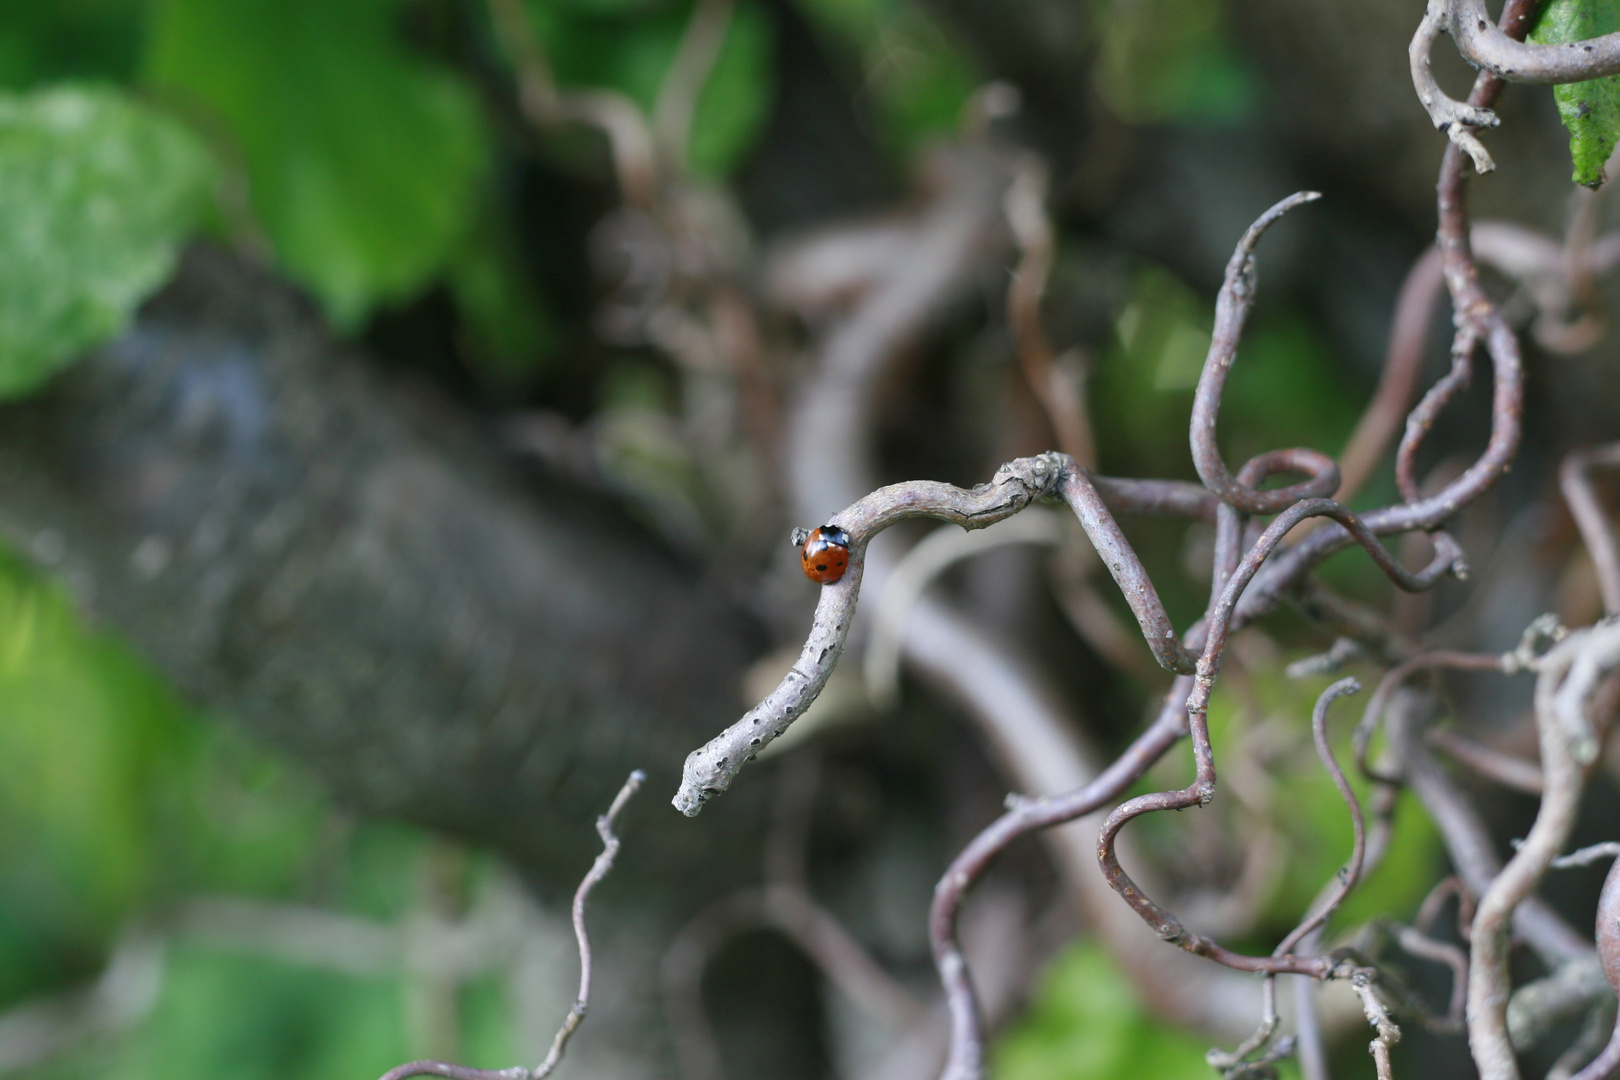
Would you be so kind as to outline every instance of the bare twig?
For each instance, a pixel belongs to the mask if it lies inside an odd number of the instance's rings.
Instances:
[[[940,1080],[978,1080],[983,1074],[984,1039],[981,1018],[965,958],[956,937],[956,920],[966,893],[996,857],[1018,837],[1087,815],[1116,799],[1182,737],[1184,730],[1179,708],[1171,706],[1106,769],[1083,788],[1060,797],[1011,800],[1009,810],[979,834],[956,856],[936,887],[929,918],[930,939],[951,1016],[950,1054]],[[1186,698],[1185,678],[1170,691],[1169,699]]]
[[[1098,857],[1110,885],[1163,938],[1188,951],[1241,970],[1329,977],[1338,965],[1328,957],[1303,958],[1291,956],[1250,957],[1237,954],[1200,935],[1188,932],[1178,919],[1148,897],[1121,868],[1115,850],[1115,840],[1126,823],[1146,813],[1206,805],[1215,793],[1215,771],[1207,724],[1208,703],[1238,601],[1266,559],[1292,527],[1309,516],[1329,516],[1350,531],[1374,559],[1376,564],[1401,588],[1413,591],[1429,586],[1451,567],[1456,554],[1441,549],[1435,561],[1422,572],[1413,575],[1395,563],[1354,515],[1329,499],[1304,499],[1278,514],[1238,565],[1207,618],[1207,634],[1187,708],[1195,762],[1194,782],[1183,790],[1138,796],[1110,813],[1098,841]]]
[[[1593,487],[1590,474],[1595,469],[1620,467],[1620,442],[1572,453],[1565,457],[1559,475],[1562,492],[1583,539],[1596,571],[1606,614],[1620,614],[1620,545]]]
[[[1326,732],[1327,711],[1333,702],[1343,696],[1359,692],[1362,686],[1355,678],[1346,678],[1329,686],[1319,697],[1312,714],[1312,732],[1318,755],[1348,808],[1353,828],[1352,853],[1343,870],[1338,874],[1327,898],[1278,944],[1273,956],[1287,955],[1308,935],[1322,926],[1359,882],[1366,848],[1366,829],[1360,805],[1342,769],[1334,758]]]
[[[1152,679],[1156,665],[1140,638],[1130,632],[1128,623],[1121,619],[1093,585],[1089,577],[1098,564],[1097,554],[1081,545],[1055,549],[1047,564],[1054,597],[1071,627],[1094,652],[1111,666],[1140,680]]]
[[[1424,735],[1428,742],[1451,758],[1486,779],[1521,792],[1538,795],[1544,792],[1544,779],[1539,764],[1519,758],[1470,739],[1446,728],[1434,728]]]
[[[1214,1047],[1205,1053],[1206,1063],[1221,1073],[1224,1080],[1243,1080],[1248,1077],[1265,1074],[1265,1067],[1293,1053],[1295,1039],[1288,1037],[1272,1042],[1280,1022],[1275,999],[1275,976],[1268,976],[1263,980],[1261,1021],[1253,1034],[1230,1052],[1224,1052]]]
[[[1327,1049],[1317,997],[1318,983],[1306,978],[1294,978],[1293,993],[1296,1035],[1296,1056],[1304,1080],[1330,1080]],[[1301,947],[1307,951],[1316,952],[1320,944],[1320,932],[1303,938]]]
[[[1584,1067],[1593,1064],[1611,1039],[1605,1036],[1605,1031],[1614,1032],[1614,1005],[1609,1004],[1591,1009],[1580,1033],[1575,1040],[1557,1059],[1547,1074],[1547,1080],[1570,1080]],[[1620,1066],[1620,1058],[1614,1063]]]
[[[1404,777],[1438,827],[1453,865],[1470,892],[1480,896],[1497,877],[1502,866],[1492,837],[1478,814],[1404,722],[1391,727],[1391,741],[1398,744]],[[1592,944],[1542,901],[1532,896],[1517,905],[1512,917],[1513,932],[1531,947],[1549,967],[1556,968],[1574,960],[1589,960],[1592,956]]]
[[[1457,923],[1459,931],[1465,938],[1473,917],[1473,900],[1466,886],[1459,877],[1453,874],[1441,879],[1424,898],[1414,919],[1414,928],[1425,934],[1430,934],[1447,901],[1455,898],[1458,904]]]
[[[1595,278],[1600,268],[1594,263],[1592,238],[1582,236],[1582,226],[1591,219],[1590,202],[1583,202],[1563,243],[1539,232],[1508,222],[1481,222],[1473,227],[1472,242],[1477,259],[1518,284],[1536,312],[1531,325],[1536,340],[1545,348],[1567,354],[1582,352],[1594,345],[1605,329],[1605,320],[1595,310]],[[1596,199],[1595,193],[1579,188],[1577,194]]]
[[[907,619],[918,599],[939,575],[955,563],[1001,546],[1022,543],[1053,545],[1063,542],[1065,535],[1061,521],[1052,512],[1032,512],[1016,516],[995,529],[966,533],[947,527],[939,528],[917,544],[896,564],[877,603],[863,661],[867,695],[881,708],[891,708],[898,697],[900,664]]]
[[[726,731],[688,756],[674,805],[690,817],[699,812],[706,801],[726,789],[741,767],[800,716],[823,688],[847,641],[863,574],[866,546],[874,535],[899,521],[920,517],[936,518],[970,528],[981,528],[1010,516],[1051,491],[1067,469],[1062,455],[1050,454],[1004,464],[990,483],[969,491],[938,482],[917,481],[881,489],[832,517],[828,523],[842,529],[850,538],[850,560],[842,579],[823,586],[811,632],[799,659],[774,692]]]
[[[384,1074],[381,1080],[405,1080],[410,1077],[424,1075],[447,1077],[453,1080],[542,1080],[555,1070],[571,1037],[585,1017],[590,998],[592,971],[592,954],[585,921],[585,907],[591,891],[611,870],[621,843],[612,830],[615,818],[645,780],[645,773],[637,770],[632,772],[605,813],[597,819],[596,827],[604,847],[577,888],[572,905],[572,919],[580,956],[580,980],[576,998],[555,1037],[545,1060],[534,1068],[518,1066],[500,1070],[483,1070],[436,1061],[415,1061],[398,1066]]]
[[[1513,991],[1506,1013],[1508,1035],[1515,1049],[1526,1050],[1535,1047],[1560,1027],[1614,1000],[1614,995],[1605,978],[1600,961],[1594,954],[1582,959],[1569,961],[1554,969],[1551,974],[1524,984]]]
[[[1439,251],[1431,246],[1412,264],[1399,294],[1379,385],[1340,456],[1341,484],[1337,497],[1348,503],[1364,486],[1397,432],[1402,428],[1421,369],[1434,308],[1444,283]]]
[[[1611,989],[1620,996],[1620,860],[1611,866],[1600,895],[1595,932],[1598,956]]]
[[[1567,44],[1525,44],[1522,33],[1515,35],[1491,22],[1483,0],[1432,0],[1430,10],[1440,9],[1443,29],[1452,35],[1461,54],[1469,63],[1510,82],[1550,85],[1587,81],[1620,72],[1620,31]]]
[[[1415,656],[1388,671],[1380,681],[1367,703],[1360,723],[1354,733],[1354,745],[1358,768],[1369,778],[1396,783],[1398,778],[1379,774],[1368,762],[1367,755],[1385,710],[1393,696],[1410,676],[1418,671],[1451,669],[1478,671],[1502,671],[1507,669],[1507,659],[1499,655],[1465,653],[1443,650],[1437,650]]]
[[[1222,392],[1234,361],[1244,325],[1253,302],[1257,283],[1254,249],[1265,231],[1290,209],[1321,197],[1317,192],[1300,192],[1272,206],[1249,227],[1236,249],[1226,269],[1224,284],[1218,296],[1211,344],[1194,399],[1191,428],[1193,460],[1204,485],[1230,505],[1245,513],[1275,513],[1303,499],[1331,496],[1339,486],[1338,466],[1332,459],[1313,451],[1295,451],[1289,468],[1309,473],[1311,479],[1286,487],[1261,491],[1243,484],[1228,471],[1216,441],[1216,422]]]
[[[1019,157],[1004,203],[1007,220],[1021,256],[1007,293],[1007,316],[1027,383],[1047,416],[1059,448],[1084,468],[1095,467],[1096,455],[1091,425],[1085,410],[1085,383],[1078,364],[1055,357],[1042,326],[1040,307],[1053,260],[1053,230],[1045,208],[1047,181],[1045,165],[1031,154]]]
[[[1561,869],[1587,866],[1599,861],[1620,858],[1620,842],[1609,841],[1591,845],[1555,859],[1550,864],[1552,868]]]
[[[1575,688],[1572,706],[1566,697],[1575,667],[1584,660],[1598,673],[1589,677],[1591,682],[1620,664],[1620,626],[1572,633],[1540,660],[1535,698],[1535,713],[1546,787],[1535,823],[1518,851],[1480,896],[1472,929],[1468,1009],[1469,1045],[1483,1080],[1518,1080],[1518,1067],[1505,1021],[1510,991],[1507,964],[1508,933],[1514,909],[1533,891],[1573,830],[1590,756],[1582,757],[1581,733],[1572,731],[1566,715],[1571,708],[1583,709],[1589,700]]]
[[[487,0],[495,31],[518,80],[519,104],[526,120],[538,131],[547,131],[562,123],[579,122],[599,128],[608,139],[623,202],[644,210],[652,206],[658,182],[658,171],[652,136],[640,109],[627,97],[614,91],[600,90],[561,92],[520,0]]]
[[[1351,979],[1351,984],[1362,1003],[1368,1023],[1374,1027],[1376,1036],[1369,1045],[1369,1051],[1374,1059],[1378,1080],[1392,1080],[1390,1049],[1401,1037],[1401,1032],[1391,1018],[1387,1008],[1378,996],[1370,975],[1359,973]]]
[[[846,643],[860,587],[867,546],[873,536],[899,521],[920,517],[937,518],[969,528],[981,528],[1015,514],[1039,498],[1059,494],[1068,502],[1126,596],[1157,659],[1171,671],[1192,672],[1193,659],[1173,630],[1149,578],[1088,477],[1064,455],[1053,452],[1004,464],[991,481],[970,491],[933,481],[913,481],[880,489],[830,518],[829,523],[849,535],[851,558],[841,579],[823,586],[812,628],[800,658],[775,691],[730,728],[688,756],[674,804],[690,817],[710,798],[726,789],[741,767],[790,726],[823,688]],[[1220,599],[1219,632],[1205,649],[1209,684],[1201,686],[1205,701],[1238,597],[1289,528],[1308,517],[1325,516],[1337,521],[1399,587],[1410,590],[1424,589],[1458,564],[1460,552],[1440,543],[1432,565],[1414,574],[1397,564],[1356,515],[1328,499],[1308,499],[1290,506],[1269,526]]]
[[[1620,996],[1620,862],[1616,862],[1605,881],[1598,906],[1596,933],[1599,957],[1611,989]],[[1620,1018],[1617,1018],[1616,1026],[1607,1044],[1595,1059],[1576,1075],[1572,1080],[1606,1080],[1620,1070]]]
[[[1489,108],[1456,101],[1441,90],[1430,69],[1431,55],[1435,41],[1447,27],[1445,0],[1431,0],[1409,46],[1409,62],[1415,91],[1436,129],[1446,133],[1454,145],[1468,153],[1478,172],[1485,173],[1494,170],[1494,161],[1471,129],[1496,127],[1500,119]]]
[[[652,131],[658,145],[669,160],[678,163],[685,163],[692,122],[698,100],[718,57],[731,21],[736,0],[700,0],[694,9],[658,94],[653,114]]]
[[[1439,1022],[1428,1024],[1432,1029],[1455,1034],[1465,1031],[1466,992],[1468,977],[1468,956],[1462,949],[1430,937],[1415,928],[1402,926],[1396,931],[1396,941],[1406,953],[1449,967],[1452,975],[1452,989],[1446,1014]]]

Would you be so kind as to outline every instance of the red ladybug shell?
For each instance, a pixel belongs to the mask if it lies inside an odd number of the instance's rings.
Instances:
[[[830,584],[837,581],[845,574],[849,561],[849,536],[842,530],[830,524],[810,531],[801,548],[801,565],[805,574],[810,580],[823,584]]]

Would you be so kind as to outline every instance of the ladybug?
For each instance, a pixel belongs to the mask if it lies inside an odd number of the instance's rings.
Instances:
[[[810,531],[795,530],[793,539],[801,547],[801,565],[805,574],[810,580],[822,584],[831,584],[841,579],[848,567],[850,538],[844,530],[829,524]]]

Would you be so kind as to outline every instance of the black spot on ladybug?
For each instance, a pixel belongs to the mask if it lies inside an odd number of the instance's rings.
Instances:
[[[825,525],[808,533],[801,544],[801,566],[806,576],[813,581],[823,584],[831,584],[842,578],[849,564],[849,537],[845,531],[832,525]]]

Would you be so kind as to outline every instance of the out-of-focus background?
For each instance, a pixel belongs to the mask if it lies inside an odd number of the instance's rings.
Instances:
[[[597,1001],[562,1069],[579,1077],[927,1077],[940,1040],[924,916],[939,871],[1019,784],[993,742],[923,665],[887,694],[862,684],[866,623],[803,737],[755,765],[695,821],[668,808],[682,757],[757,700],[796,655],[816,594],[785,540],[876,484],[921,477],[977,484],[1002,461],[1072,437],[1027,380],[1006,293],[1051,244],[1041,324],[1059,394],[1080,408],[1105,473],[1192,478],[1185,428],[1223,266],[1249,220],[1295,189],[1324,192],[1265,241],[1259,302],[1220,419],[1229,461],[1278,445],[1340,451],[1379,377],[1398,288],[1434,232],[1433,183],[1442,148],[1405,74],[1416,0],[65,0],[16,0],[0,9],[0,793],[0,1072],[56,1080],[365,1080],[415,1056],[500,1067],[542,1056],[576,979],[565,902],[596,850],[593,823],[632,766],[651,777],[623,818],[621,864],[596,897]],[[1346,857],[1349,823],[1309,744],[1308,706],[1327,678],[1288,680],[1283,667],[1329,642],[1290,612],[1244,636],[1211,714],[1238,804],[1137,829],[1144,855],[1228,942],[1267,951]],[[1231,1035],[1214,1013],[1167,1003],[1088,922],[1036,843],[1004,858],[964,918],[1007,1080],[1204,1076],[1203,1050]],[[1617,339],[1550,300],[1528,279],[1492,278],[1530,341],[1530,401],[1521,467],[1459,526],[1475,578],[1394,610],[1404,629],[1448,645],[1503,649],[1545,608],[1583,624],[1599,613],[1592,577],[1551,478],[1564,450],[1620,435]],[[1099,755],[1123,745],[1165,684],[1076,534],[963,559],[938,584],[960,617],[1015,652]],[[1563,241],[1574,212],[1565,137],[1547,90],[1511,88],[1490,141],[1500,172],[1474,185],[1475,213]],[[1403,807],[1395,850],[1334,925],[1411,912],[1445,869],[1432,826]],[[1179,626],[1203,610],[1210,532],[1134,521],[1129,528]],[[878,967],[818,968],[801,919],[756,890],[762,882],[818,904]],[[1442,472],[1484,439],[1488,376],[1440,427],[1423,467]],[[1457,704],[1485,734],[1524,750],[1524,694],[1490,688]],[[1469,1075],[1461,1041],[1413,1032],[1396,1053],[1407,1076]],[[1387,609],[1392,598],[1364,561],[1347,555],[1327,568],[1334,585]],[[1561,876],[1559,901],[1578,913],[1596,891],[1596,869]],[[1372,1075],[1360,1032],[1340,1045],[1336,1076]],[[1535,806],[1512,795],[1486,805],[1506,837]],[[1434,316],[1426,379],[1445,369],[1444,304]],[[1435,70],[1459,95],[1472,74],[1443,47]],[[1387,457],[1357,504],[1395,498]],[[1595,840],[1616,796],[1603,780],[1588,809]],[[1176,753],[1154,777],[1180,783]]]

